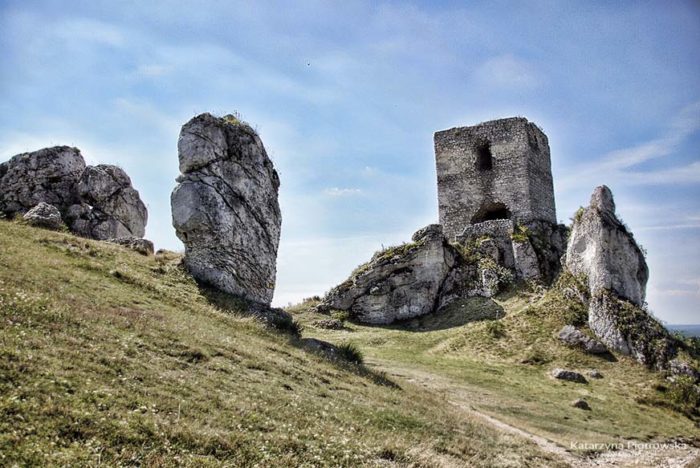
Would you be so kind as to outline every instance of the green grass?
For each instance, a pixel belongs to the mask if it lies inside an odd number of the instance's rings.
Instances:
[[[241,301],[217,299],[199,288],[179,266],[179,256],[170,252],[149,258],[117,246],[1,221],[0,226],[0,466],[37,466],[132,465],[155,466],[367,466],[396,463],[424,466],[555,466],[559,462],[529,442],[497,431],[446,402],[442,396],[401,380],[400,386],[387,385],[383,375],[358,364],[329,361],[304,349],[295,335],[268,329],[245,314]],[[408,348],[418,335],[415,364],[431,368],[433,359],[458,378],[471,370],[438,346],[444,340],[432,334],[354,327],[353,333],[328,333],[324,335],[367,357],[410,362]],[[486,381],[487,369],[497,365],[469,364]],[[296,315],[303,322],[308,312]],[[454,338],[466,329],[458,327]]]
[[[556,334],[565,324],[582,321],[585,311],[582,305],[565,297],[560,287],[549,290],[512,291],[492,299],[474,298],[453,303],[443,312],[397,325],[381,327],[347,323],[345,330],[312,330],[318,338],[334,342],[352,342],[361,349],[366,361],[380,369],[415,380],[424,380],[428,386],[511,425],[554,441],[568,448],[572,442],[610,443],[628,439],[659,441],[685,436],[700,441],[700,433],[695,421],[673,409],[673,399],[682,399],[689,386],[670,387],[661,374],[649,370],[625,356],[603,357],[589,355],[561,344]],[[548,374],[556,366],[583,372],[596,369],[603,373],[604,379],[590,379],[587,385],[552,380]],[[315,315],[302,307],[292,309],[296,318],[303,323]],[[582,411],[571,407],[571,401],[585,397],[593,411]]]

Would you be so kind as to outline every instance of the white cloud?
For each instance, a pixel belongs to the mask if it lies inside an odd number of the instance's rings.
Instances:
[[[596,162],[575,167],[568,171],[569,175],[559,178],[557,182],[558,189],[563,190],[593,186],[601,183],[632,186],[700,183],[700,162],[694,162],[686,165],[655,170],[634,170],[635,166],[651,160],[670,156],[676,152],[679,146],[700,129],[700,102],[696,102],[682,109],[663,136],[634,146],[613,151],[605,155]]]
[[[541,80],[533,66],[529,63],[510,54],[506,54],[489,59],[480,65],[476,70],[474,75],[477,81],[486,86],[504,88],[518,89],[533,88],[540,84]]]
[[[358,188],[347,188],[331,187],[333,188],[328,188],[324,190],[324,194],[334,197],[340,197],[358,195],[362,194],[362,190]]]

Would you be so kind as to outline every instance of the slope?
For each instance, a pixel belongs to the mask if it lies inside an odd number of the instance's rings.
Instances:
[[[2,221],[0,225],[0,465],[74,466],[78,465],[287,466],[359,466],[366,465],[465,466],[558,466],[560,462],[527,440],[497,431],[477,418],[456,411],[438,396],[411,384],[393,385],[382,375],[357,365],[328,360],[304,349],[296,336],[268,329],[245,314],[245,306],[235,301],[212,301],[212,296],[200,288],[179,268],[179,256],[168,252],[147,258],[118,246]]]

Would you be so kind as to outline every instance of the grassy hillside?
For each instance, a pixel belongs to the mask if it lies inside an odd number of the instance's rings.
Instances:
[[[643,441],[700,440],[700,431],[695,421],[684,413],[684,396],[658,373],[649,371],[631,359],[623,356],[594,356],[562,345],[556,334],[566,323],[585,323],[586,313],[583,306],[565,298],[558,288],[507,293],[493,299],[474,298],[455,303],[442,313],[417,319],[397,326],[367,326],[346,322],[343,330],[328,330],[315,325],[323,316],[312,312],[313,300],[289,309],[305,326],[308,334],[333,342],[351,343],[362,349],[368,361],[393,376],[415,382],[444,394],[446,398],[568,448],[578,443],[607,443],[634,440]],[[588,378],[587,385],[553,380],[548,374],[555,367],[577,370],[585,375],[595,369],[603,375],[602,379]],[[591,412],[573,408],[571,402],[581,397],[591,405]]]
[[[502,433],[466,413],[459,412],[439,395],[406,382],[394,387],[373,372],[356,365],[335,363],[304,350],[295,336],[270,330],[245,315],[235,301],[214,304],[178,266],[179,258],[171,253],[148,258],[117,246],[1,221],[0,226],[0,466],[136,465],[231,466],[357,466],[361,465],[470,466],[558,466],[558,460],[522,438]],[[506,379],[534,379],[541,372],[526,366],[512,374],[502,367],[498,346],[482,349],[478,358],[456,358],[457,351],[472,346],[469,333],[482,333],[483,325],[466,326],[447,332],[420,333],[352,326],[352,331],[319,334],[338,341],[353,338],[372,358],[432,367],[435,363],[455,378],[479,376],[474,382],[490,390],[496,381]],[[689,422],[658,411],[652,414],[666,433],[693,430]],[[554,414],[563,413],[559,400],[569,393],[558,384],[546,383],[556,401]],[[505,409],[515,419],[522,415],[514,405]],[[620,431],[645,432],[626,425]],[[418,345],[414,361],[408,347]],[[647,379],[642,372],[634,371],[635,378]],[[600,386],[613,385],[613,375]],[[545,431],[551,424],[541,421]]]

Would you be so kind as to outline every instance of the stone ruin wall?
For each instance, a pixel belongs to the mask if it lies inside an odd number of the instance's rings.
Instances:
[[[439,217],[446,236],[454,240],[468,225],[482,221],[486,212],[506,206],[510,220],[523,224],[538,220],[556,223],[556,219],[549,148],[547,137],[537,126],[523,118],[510,118],[487,122],[471,127],[459,127],[435,133],[434,137],[438,183]],[[480,148],[489,147],[492,165],[491,169],[481,170],[478,166]]]

